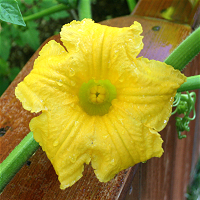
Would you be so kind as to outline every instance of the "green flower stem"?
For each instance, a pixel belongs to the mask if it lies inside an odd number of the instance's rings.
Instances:
[[[137,1],[135,0],[127,0],[128,8],[129,6],[129,11],[132,12],[135,7],[137,3]]]
[[[195,75],[197,76],[192,76],[187,78],[187,82],[183,83],[179,89],[178,88],[177,92],[182,92],[191,90],[200,89],[200,75]]]
[[[200,51],[200,27],[199,27],[178,46],[168,57],[164,62],[167,64],[168,64],[181,71]]]
[[[24,164],[32,155],[38,148],[39,146],[39,144],[34,140],[32,131],[20,142],[20,144],[19,145],[15,147],[15,148],[9,155],[0,165],[0,190],[1,192],[4,188],[10,181],[14,176],[20,169]]]
[[[79,20],[84,20],[82,19],[87,18],[92,19],[91,4],[90,0],[80,0],[78,6]]]
[[[48,15],[52,14],[59,11],[71,9],[69,8],[71,7],[63,4],[59,4],[55,6],[53,6],[51,7],[43,10],[37,13],[27,16],[23,17],[24,21],[26,22],[28,21],[37,19],[45,16]]]

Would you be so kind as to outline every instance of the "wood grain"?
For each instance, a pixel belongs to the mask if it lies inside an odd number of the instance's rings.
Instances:
[[[82,178],[77,183],[63,191],[59,189],[59,183],[54,170],[50,162],[41,148],[31,157],[29,165],[25,164],[3,191],[0,198],[4,200],[11,199],[28,199],[32,200],[49,199],[122,199],[131,200],[129,199],[155,200],[170,199],[175,200],[184,199],[184,194],[186,187],[190,180],[190,173],[196,161],[200,151],[199,132],[199,115],[196,120],[191,125],[191,130],[187,135],[187,139],[178,140],[176,134],[174,117],[171,117],[167,127],[160,133],[164,141],[163,147],[165,151],[164,155],[159,159],[154,157],[145,164],[139,164],[132,168],[122,171],[111,181],[107,183],[100,183],[95,176],[90,165],[86,166]],[[187,24],[177,23],[173,23],[166,20],[160,20],[158,14],[160,11],[154,9],[156,1],[140,1],[133,15],[114,19],[102,22],[104,24],[111,26],[122,27],[129,26],[136,20],[142,24],[144,31],[142,34],[144,37],[144,48],[139,55],[149,58],[163,61],[173,50],[176,47],[189,35],[192,30],[191,26],[196,26],[198,21],[197,18],[199,12],[199,8],[187,10],[188,18]],[[31,118],[36,116],[28,112],[23,109],[20,102],[15,98],[14,91],[16,86],[30,71],[41,47],[32,57],[17,77],[2,96],[0,100],[0,128],[5,127],[10,127],[5,135],[0,138],[0,157],[2,162],[29,131],[28,125]],[[185,70],[185,75],[192,75],[199,74],[200,54]],[[48,41],[52,39],[60,42],[59,35],[51,37]],[[159,10],[165,9],[166,4],[161,3]],[[177,3],[174,1],[166,1],[168,7],[172,4],[168,2]]]
[[[200,119],[199,115],[200,111],[200,93],[197,89],[196,91],[198,98],[196,105],[196,110],[198,114],[195,121],[191,122],[190,127],[191,131],[182,133],[187,135],[186,139],[179,140],[176,134],[175,123],[174,117],[171,117],[167,127],[160,133],[164,141],[163,147],[165,151],[163,155],[160,159],[153,158],[146,163],[140,165],[134,177],[131,188],[135,187],[139,188],[139,194],[135,195],[135,192],[131,192],[127,194],[126,200],[134,200],[138,199],[145,200],[152,200],[156,199],[161,200],[181,200],[185,199],[185,194],[187,191],[187,185],[191,182],[194,169],[195,165],[200,154]],[[191,64],[188,65],[184,73],[189,76],[190,75],[199,74],[200,70],[197,63],[200,63],[200,53]]]
[[[140,0],[132,13],[132,15],[138,16],[145,17],[160,19],[177,23],[182,24],[187,24],[192,27],[195,27],[199,17],[198,13],[200,12],[200,1],[186,0]],[[169,8],[173,8],[173,13],[172,11],[170,15],[170,19],[168,19],[164,18],[162,14]]]

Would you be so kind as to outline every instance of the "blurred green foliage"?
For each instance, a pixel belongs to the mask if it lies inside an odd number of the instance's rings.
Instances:
[[[200,198],[200,156],[196,165],[196,167],[194,173],[192,174],[193,176],[193,180],[189,186],[188,187],[186,195],[187,200],[199,200]]]
[[[10,64],[9,59],[12,48],[16,46],[22,47],[26,45],[30,47],[34,52],[39,47],[42,41],[40,41],[40,35],[39,26],[42,25],[38,23],[35,19],[34,21],[25,21],[27,27],[20,26],[3,21],[1,21],[0,26],[0,35],[1,33],[0,40],[0,95],[2,94],[12,81],[19,72],[23,66],[19,66],[19,61],[17,65]],[[59,4],[56,0],[50,0],[52,1],[46,0],[17,0],[18,5],[21,12],[24,17],[37,13],[45,9],[46,9]],[[69,13],[65,11],[60,11],[56,13],[45,16],[42,19],[43,24],[44,24],[52,19],[56,20],[69,17]]]

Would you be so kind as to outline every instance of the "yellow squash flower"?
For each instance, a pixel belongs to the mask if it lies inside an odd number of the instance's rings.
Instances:
[[[43,47],[35,61],[33,69],[23,82],[19,83],[15,91],[17,98],[22,102],[24,109],[37,113],[43,111],[39,116],[32,119],[30,123],[30,128],[34,135],[35,140],[40,144],[52,163],[59,178],[61,190],[70,186],[81,178],[85,163],[91,163],[97,177],[101,181],[106,182],[110,180],[120,171],[152,157],[159,157],[163,154],[162,140],[158,132],[162,130],[166,125],[171,113],[173,100],[177,90],[186,79],[179,71],[164,63],[140,57],[136,58],[143,47],[141,32],[143,27],[136,21],[132,26],[124,28],[115,28],[98,24],[89,19],[85,19],[81,22],[73,21],[69,24],[64,25],[61,31],[61,37],[64,47],[53,40]]]

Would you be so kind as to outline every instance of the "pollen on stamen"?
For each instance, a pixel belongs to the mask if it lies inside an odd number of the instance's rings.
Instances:
[[[90,99],[92,103],[103,103],[105,99],[106,95],[106,91],[105,88],[99,85],[96,85],[90,89]]]
[[[94,80],[92,79],[87,82],[88,83],[83,83],[79,91],[79,99],[80,105],[87,114],[92,115],[99,115],[101,116],[108,113],[109,109],[112,104],[112,100],[116,98],[116,89],[111,83],[109,80]]]

